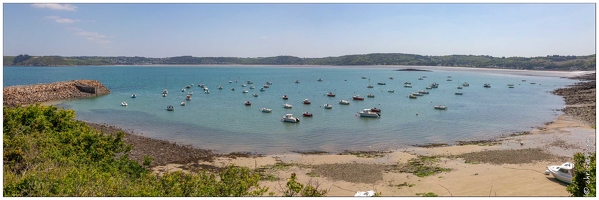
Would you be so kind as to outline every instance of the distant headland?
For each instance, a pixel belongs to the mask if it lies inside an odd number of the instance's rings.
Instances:
[[[14,56],[3,56],[3,66],[91,66],[114,65],[318,65],[341,66],[391,66],[395,65],[406,66],[432,66],[457,67],[535,70],[586,71],[595,70],[596,55],[576,56],[570,56],[553,55],[534,57],[494,57],[486,55],[460,55],[430,56],[413,54],[393,53],[374,53],[370,54],[348,55],[334,57],[312,58],[303,58],[292,56],[283,56],[248,58],[234,57],[203,57],[183,56],[160,58],[113,56],[75,56],[71,57],[53,56],[32,56],[25,54]]]

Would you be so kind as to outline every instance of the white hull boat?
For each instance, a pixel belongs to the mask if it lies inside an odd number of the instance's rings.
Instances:
[[[566,183],[571,184],[573,175],[573,169],[574,165],[573,163],[565,162],[567,163],[564,163],[560,166],[547,166],[548,171],[557,179]]]
[[[272,109],[268,108],[261,108],[260,110],[264,113],[268,113],[272,112]]]
[[[374,112],[369,109],[364,109],[363,111],[357,112],[359,113],[361,117],[367,117],[376,118],[380,117],[380,114],[376,112]]]
[[[292,116],[292,114],[287,114],[281,118],[281,121],[285,122],[296,123],[300,122],[300,120],[299,119]]]

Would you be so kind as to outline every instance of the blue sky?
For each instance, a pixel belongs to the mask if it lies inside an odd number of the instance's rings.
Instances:
[[[406,53],[426,55],[442,55],[463,54],[501,56],[521,56],[525,57],[553,55],[589,55],[595,53],[595,4],[374,4],[163,4],[4,4],[3,6],[3,55],[12,55],[113,56],[168,57],[186,55],[202,57],[208,56],[239,57],[262,57],[284,55],[303,57],[320,57],[374,53]]]

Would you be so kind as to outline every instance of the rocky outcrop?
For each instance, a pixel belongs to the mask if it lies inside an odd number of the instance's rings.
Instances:
[[[11,106],[32,104],[50,101],[71,99],[76,98],[81,98],[94,97],[100,95],[109,94],[110,92],[103,84],[95,80],[70,80],[72,81],[59,82],[44,84],[39,84],[19,86],[10,86],[4,88],[3,99],[3,105],[11,107]]]
[[[583,80],[582,82],[578,82],[575,84],[565,88],[559,88],[553,91],[552,93],[563,97],[567,106],[563,109],[564,113],[571,115],[592,125],[595,125],[596,121],[596,74],[594,73],[578,77],[574,77],[573,79]]]

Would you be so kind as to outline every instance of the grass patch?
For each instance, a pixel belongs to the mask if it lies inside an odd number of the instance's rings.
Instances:
[[[498,141],[493,139],[489,139],[491,140],[485,140],[467,141],[457,141],[457,145],[462,146],[467,145],[471,145],[488,146],[493,146],[501,143]]]
[[[449,168],[444,168],[437,166],[437,162],[441,159],[439,157],[433,156],[419,156],[416,158],[411,159],[405,164],[395,165],[391,165],[388,171],[394,171],[406,173],[411,173],[419,177],[424,177],[434,175],[443,172],[448,172],[452,170]]]
[[[395,185],[391,183],[391,180],[389,186],[392,187],[398,187],[400,189],[403,187],[412,187],[416,185],[414,184],[410,184],[407,182],[403,182],[405,183]]]
[[[305,174],[308,175],[310,177],[320,177],[320,175],[314,172],[309,172]]]
[[[478,152],[466,153],[458,155],[452,156],[452,158],[463,158],[466,163],[470,163],[475,164],[480,163],[503,164],[517,164],[530,163],[538,161],[552,161],[563,160],[563,158],[550,154],[539,148],[532,148],[530,149],[519,149],[497,150],[491,150]]]
[[[438,197],[438,195],[432,192],[427,192],[429,193],[416,193],[417,196],[428,197]]]

